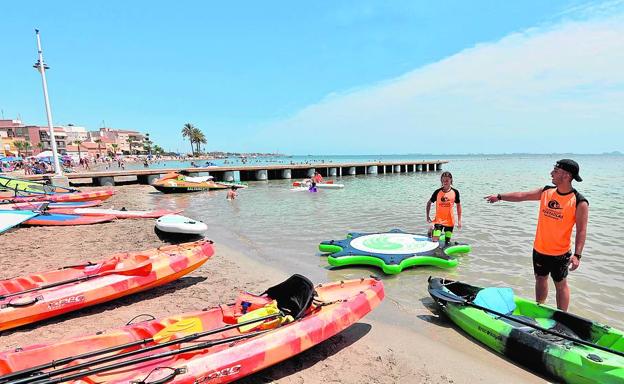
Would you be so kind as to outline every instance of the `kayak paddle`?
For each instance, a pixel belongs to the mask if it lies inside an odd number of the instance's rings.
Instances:
[[[89,369],[69,375],[47,380],[38,380],[41,376],[35,376],[31,378],[34,379],[33,384],[56,384],[74,380],[96,374],[145,362],[164,358],[193,351],[210,348],[212,346],[231,343],[244,339],[249,338],[271,331],[272,330],[263,330],[216,340],[212,340],[178,349],[138,358],[104,366]],[[183,373],[182,370],[177,373]],[[258,319],[253,320],[258,322]]]
[[[281,312],[239,323],[201,332],[201,321],[197,318],[183,319],[162,329],[152,337],[102,349],[78,355],[51,361],[47,363],[10,373],[0,377],[0,383],[15,384],[27,383],[49,378],[95,365],[101,364],[172,345],[179,344],[247,325],[285,315]],[[89,358],[139,345],[146,344],[154,341],[157,344],[120,354],[97,359],[47,372],[40,372],[41,370],[64,365],[72,361]],[[194,332],[180,338],[171,340],[176,334],[182,332],[186,333]]]
[[[440,289],[430,289],[429,293],[439,299],[445,301],[458,304],[467,305],[493,314],[498,316],[541,331],[579,344],[591,347],[620,356],[624,357],[624,352],[617,351],[597,344],[593,343],[571,336],[566,335],[549,329],[547,329],[519,318],[501,313],[486,307],[481,306],[454,294]]]

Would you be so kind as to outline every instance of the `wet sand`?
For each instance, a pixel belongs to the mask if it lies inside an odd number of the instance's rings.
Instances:
[[[505,360],[468,338],[426,304],[420,303],[409,311],[422,324],[420,332],[413,332],[390,320],[392,311],[403,310],[390,300],[386,300],[375,311],[384,312],[384,316],[369,316],[340,334],[295,357],[240,381],[244,383],[496,383],[544,383],[543,379]],[[139,314],[149,314],[157,318],[233,301],[239,291],[259,292],[289,277],[278,267],[258,262],[233,245],[216,242],[214,257],[196,271],[168,285],[28,326],[3,332],[0,338],[0,346],[2,350],[60,339],[122,326]],[[98,261],[114,253],[154,248],[164,244],[154,233],[154,219],[124,220],[90,226],[17,228],[1,236],[0,278],[3,279],[87,261]],[[116,187],[118,193],[102,206],[133,209],[153,209],[143,197],[154,190],[141,184]]]

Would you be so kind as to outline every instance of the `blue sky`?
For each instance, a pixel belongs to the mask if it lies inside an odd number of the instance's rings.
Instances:
[[[46,125],[40,78],[32,66],[36,60],[35,28],[40,28],[46,61],[52,68],[47,74],[54,124],[79,124],[93,130],[103,126],[149,132],[155,142],[170,150],[187,150],[180,136],[181,127],[189,121],[205,132],[209,150],[244,151],[276,151],[293,154],[337,154],[561,152],[598,153],[624,149],[624,1],[533,1],[513,2],[489,1],[324,1],[301,4],[290,2],[111,1],[103,2],[8,2],[3,4],[0,43],[4,55],[0,63],[0,111],[5,118],[21,118],[25,123]]]

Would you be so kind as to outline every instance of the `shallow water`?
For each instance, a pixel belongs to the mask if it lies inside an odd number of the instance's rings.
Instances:
[[[267,182],[250,182],[250,188],[240,191],[239,200],[226,201],[224,192],[211,192],[163,196],[188,209],[185,214],[205,221],[211,229],[208,236],[251,251],[252,256],[288,272],[305,274],[317,281],[353,278],[373,273],[381,275],[381,271],[375,268],[357,267],[330,270],[317,248],[319,241],[344,238],[347,232],[376,232],[397,228],[416,233],[426,233],[425,203],[439,184],[440,172],[347,176],[337,179],[346,186],[341,190],[322,190],[316,193],[290,191],[290,180],[274,180]],[[533,282],[531,252],[537,216],[538,202],[488,204],[482,199],[487,194],[538,188],[550,183],[550,172],[554,163],[560,156],[461,156],[452,158],[444,168],[454,173],[454,185],[461,193],[464,228],[455,231],[455,240],[472,244],[472,253],[461,257],[459,266],[451,270],[423,267],[409,269],[396,276],[384,276],[387,297],[408,313],[417,307],[415,303],[427,298],[426,281],[428,276],[443,276],[479,285],[512,286],[518,295],[533,297]],[[624,239],[619,232],[624,226],[624,156],[585,156],[573,155],[581,166],[583,182],[574,184],[590,203],[588,235],[581,267],[569,276],[572,295],[570,310],[575,313],[620,328],[624,328],[624,278],[619,268],[624,261]],[[554,287],[552,283],[548,303],[554,305]]]

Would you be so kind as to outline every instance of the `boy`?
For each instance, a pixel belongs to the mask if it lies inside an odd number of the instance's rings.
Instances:
[[[442,184],[441,188],[435,190],[431,197],[427,202],[426,207],[426,217],[428,223],[434,223],[433,227],[429,231],[429,236],[431,236],[433,241],[437,241],[443,232],[445,236],[445,245],[449,245],[455,223],[453,212],[453,207],[456,203],[457,209],[457,226],[461,229],[461,220],[462,212],[460,200],[460,194],[458,190],[452,187],[452,174],[449,172],[443,172],[440,179]],[[432,203],[436,203],[436,214],[434,220],[430,220],[430,209]]]

